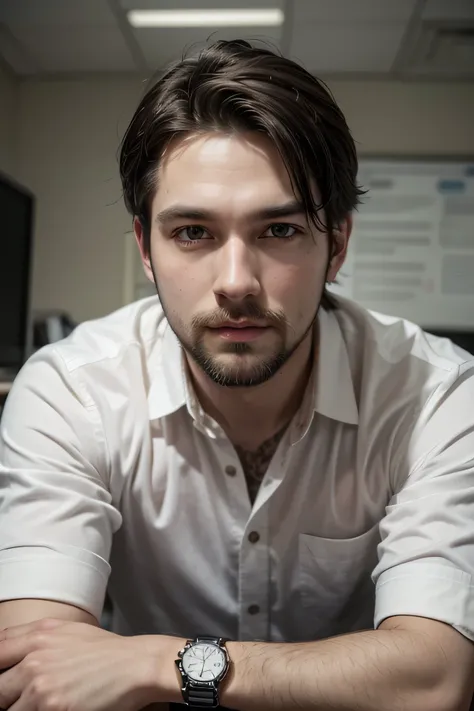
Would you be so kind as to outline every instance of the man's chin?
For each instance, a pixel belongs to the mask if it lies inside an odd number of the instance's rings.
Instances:
[[[237,372],[222,370],[218,371],[206,372],[207,376],[216,384],[228,388],[250,388],[258,386],[269,380],[272,376],[272,374],[258,372],[260,373],[245,372],[237,371]]]
[[[242,354],[228,353],[214,356],[209,355],[203,359],[199,354],[194,354],[195,359],[202,371],[215,383],[227,387],[255,387],[271,379],[281,367],[284,361],[281,357],[264,358],[248,353]]]

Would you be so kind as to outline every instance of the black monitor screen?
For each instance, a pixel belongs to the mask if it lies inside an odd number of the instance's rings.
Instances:
[[[26,357],[31,253],[32,233],[33,198],[28,192],[0,175],[0,367],[20,367]]]

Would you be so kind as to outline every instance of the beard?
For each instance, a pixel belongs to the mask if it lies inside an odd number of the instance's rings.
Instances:
[[[196,337],[194,341],[187,343],[175,332],[180,340],[182,346],[204,373],[216,384],[229,388],[246,388],[262,384],[274,376],[280,369],[292,354],[293,350],[282,346],[275,348],[274,352],[266,355],[257,355],[255,346],[250,343],[225,343],[225,350],[218,354],[212,353],[206,345],[203,335]],[[220,320],[228,320],[228,316]]]
[[[223,387],[234,388],[245,388],[258,386],[272,378],[293,355],[312,329],[319,310],[319,302],[306,328],[292,343],[288,344],[288,332],[293,331],[283,312],[277,312],[263,309],[257,304],[251,301],[227,308],[219,308],[210,314],[193,316],[190,326],[186,326],[179,317],[169,309],[157,286],[157,291],[164,313],[171,328],[185,352],[214,383]],[[264,354],[259,352],[258,347],[252,342],[228,342],[221,344],[220,352],[213,352],[206,343],[205,335],[208,329],[228,320],[235,321],[241,319],[248,319],[266,323],[277,336],[277,341],[272,350]]]
[[[317,315],[317,311],[303,334],[288,346],[288,332],[292,330],[283,312],[273,311],[263,309],[253,301],[248,301],[236,306],[216,309],[212,314],[194,317],[191,321],[191,338],[183,338],[183,333],[174,332],[184,349],[207,376],[219,386],[231,388],[247,388],[261,385],[274,376],[287,362],[311,330]],[[277,336],[277,342],[271,351],[264,354],[258,352],[258,347],[253,343],[223,343],[219,354],[212,353],[206,345],[204,335],[206,330],[226,321],[236,321],[240,319],[246,319],[265,322]]]
[[[259,385],[265,382],[275,375],[293,353],[294,349],[279,348],[272,355],[257,357],[251,344],[245,343],[228,344],[226,354],[234,354],[237,358],[231,363],[222,362],[219,356],[211,353],[201,337],[193,346],[187,348],[181,339],[182,346],[206,375],[215,383],[224,387],[250,387]]]

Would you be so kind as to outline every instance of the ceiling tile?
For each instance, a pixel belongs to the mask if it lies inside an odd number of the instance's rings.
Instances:
[[[209,29],[198,30],[194,29],[147,29],[133,30],[148,66],[153,70],[161,69],[169,63],[181,57],[185,54],[192,54],[220,39],[228,40],[242,38],[257,44],[262,43],[271,48],[278,49],[280,40],[280,28],[265,28],[265,33],[257,29],[253,32],[251,28],[230,28],[213,31]]]
[[[195,51],[218,39],[232,39],[240,37],[278,49],[281,45],[286,54],[318,74],[383,74],[391,71],[411,16],[419,6],[418,0],[201,0],[113,0],[125,11],[131,9],[166,9],[206,7],[220,9],[241,7],[288,8],[292,11],[290,21],[282,28],[177,29],[135,29],[121,24],[112,10],[110,0],[0,0],[0,53],[18,73],[50,72],[126,71],[143,69],[138,44],[151,71],[161,68],[187,51]],[[474,22],[474,0],[424,0],[422,18],[429,23],[447,27],[464,22],[466,27]],[[443,53],[438,60],[445,65],[450,64]],[[422,41],[421,34],[412,39],[415,46]],[[446,67],[440,68],[440,77]]]
[[[310,71],[321,74],[325,73],[380,73],[389,72],[393,64],[404,33],[404,24],[384,24],[355,26],[351,24],[308,24],[304,27],[295,27],[290,55],[292,59],[303,64]]]
[[[36,73],[40,68],[35,58],[31,56],[12,34],[5,24],[0,22],[0,46],[1,50],[0,57],[4,60],[14,73],[19,75]]]
[[[29,53],[35,57],[41,70],[48,73],[65,72],[114,71],[128,71],[136,69],[132,58],[121,34],[118,29],[99,26],[84,28],[79,32],[76,28],[64,27],[59,31],[54,27],[45,27],[39,35],[36,24],[18,27],[12,27],[12,31],[22,44],[28,47]]]
[[[195,28],[169,29],[141,28],[132,30],[148,66],[153,70],[162,68],[172,61],[179,58],[185,53],[192,53],[220,39],[231,40],[237,38],[242,38],[255,43],[265,42],[276,49],[279,48],[282,31],[280,27],[233,28]],[[159,9],[194,9],[201,7],[208,9],[221,9],[241,7],[282,8],[284,4],[284,0],[225,0],[203,0],[199,2],[194,0],[159,0]],[[136,9],[157,9],[158,3],[154,0],[119,0],[123,10]]]
[[[0,0],[0,21],[8,25],[28,23],[39,26],[58,25],[79,27],[83,25],[115,25],[115,18],[108,5],[107,0]]]
[[[463,20],[474,22],[474,4],[473,0],[451,0],[447,3],[446,0],[426,0],[422,13],[422,19],[434,21],[448,20],[455,21]]]
[[[239,9],[248,7],[251,8],[281,8],[284,4],[283,0],[189,0],[158,0],[125,0],[119,0],[122,7],[127,10],[132,9],[151,10],[180,9]]]
[[[296,24],[317,21],[324,23],[329,22],[339,23],[358,22],[364,23],[379,22],[403,22],[408,20],[416,5],[416,0],[295,0],[293,5]]]

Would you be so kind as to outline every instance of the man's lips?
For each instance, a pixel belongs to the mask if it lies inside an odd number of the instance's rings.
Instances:
[[[248,321],[241,321],[239,322],[225,322],[222,324],[211,328],[211,330],[224,340],[235,342],[251,341],[260,337],[269,327],[265,326]]]

